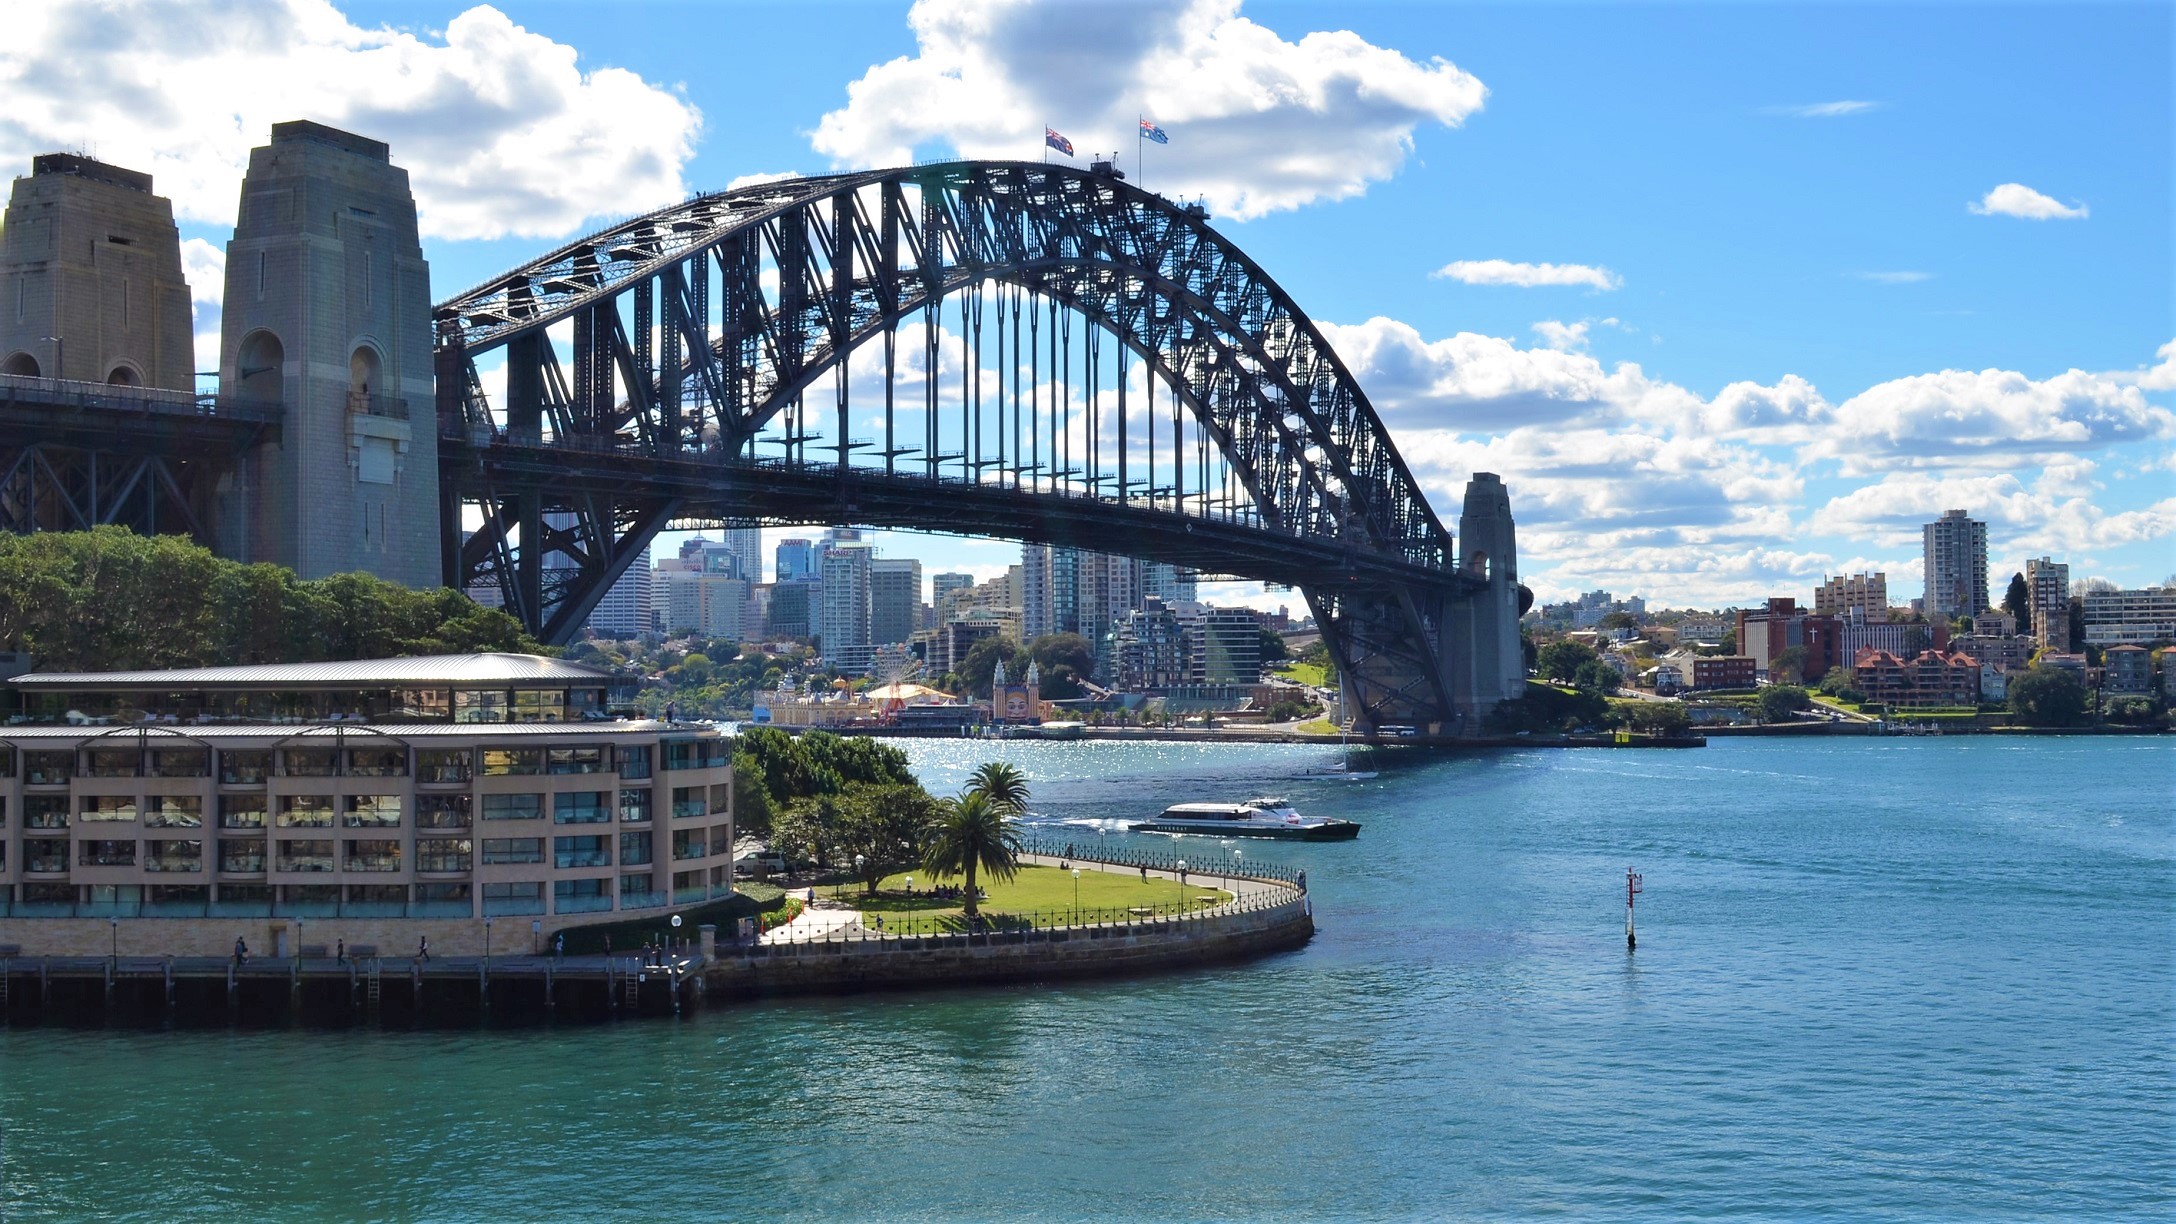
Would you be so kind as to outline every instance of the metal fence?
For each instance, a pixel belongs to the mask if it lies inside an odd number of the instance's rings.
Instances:
[[[933,939],[967,944],[1039,936],[1058,931],[1084,931],[1092,935],[1178,929],[1191,924],[1288,908],[1304,910],[1308,902],[1304,893],[1284,888],[1238,894],[1228,900],[1190,900],[1174,904],[1127,907],[1075,907],[983,914],[972,928],[961,914],[938,914],[900,918],[892,916],[866,915],[861,924],[797,930],[791,925],[766,932],[755,949],[757,955],[766,947],[851,944],[871,946],[871,950],[912,950],[905,945]]]
[[[1224,876],[1296,884],[1300,871],[1283,865],[1257,860],[1237,847],[1229,848],[1206,842],[1167,852],[1149,852],[1106,846],[1103,837],[1092,835],[1077,840],[1047,839],[1038,834],[1024,839],[1021,848],[1029,854],[1176,873],[1182,861],[1189,876]]]

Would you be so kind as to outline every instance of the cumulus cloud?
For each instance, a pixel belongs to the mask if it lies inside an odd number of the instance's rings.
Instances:
[[[1864,100],[1840,100],[1834,101],[1770,108],[1771,113],[1803,118],[1833,118],[1865,113],[1880,108],[1882,103]]]
[[[1999,185],[1989,191],[1980,201],[1968,204],[1969,211],[1975,214],[1989,216],[1999,215],[2032,220],[2083,219],[2089,215],[2089,209],[2082,201],[2067,206],[2052,197],[2013,181]]]
[[[1568,352],[1584,350],[1587,344],[1591,323],[1583,321],[1568,324],[1560,321],[1546,320],[1532,324],[1531,328],[1549,349]]]
[[[1346,31],[1309,33],[1292,42],[1239,14],[1239,0],[1157,0],[1099,12],[1059,0],[918,0],[909,16],[917,53],[871,67],[848,87],[848,104],[823,116],[813,136],[814,147],[842,168],[904,163],[932,144],[968,157],[1038,157],[1044,123],[1066,134],[1081,151],[1133,149],[1139,115],[1148,114],[1170,133],[1171,144],[1154,149],[1146,178],[1157,190],[1176,196],[1201,196],[1218,213],[1245,219],[1322,200],[1351,197],[1398,172],[1423,124],[1459,125],[1482,106],[1487,92],[1480,81],[1441,57],[1421,63]]]
[[[2176,390],[2176,340],[2171,340],[2157,348],[2156,356],[2160,359],[2156,365],[2136,370],[2112,372],[2101,376],[2113,382],[2137,386],[2142,390],[2154,392]]]
[[[413,183],[425,236],[455,239],[562,235],[596,215],[657,206],[685,196],[681,173],[700,131],[700,115],[685,99],[620,68],[581,69],[575,49],[525,29],[491,6],[473,7],[451,19],[441,36],[354,25],[327,0],[275,0],[239,5],[187,0],[27,0],[10,8],[9,37],[0,47],[0,91],[9,101],[0,123],[0,161],[21,166],[35,153],[70,147],[151,174],[184,220],[231,224],[250,148],[266,142],[273,122],[309,118],[388,142]]]
[[[1879,383],[1835,407],[1833,427],[1809,451],[1836,460],[1847,475],[1891,468],[1996,467],[2176,435],[2176,414],[2149,402],[2140,388],[2076,369],[2041,381],[2014,371],[1992,369],[1976,372],[1947,370]]]
[[[1436,270],[1431,276],[1476,285],[1495,285],[1523,287],[1585,286],[1600,291],[1614,290],[1621,285],[1621,278],[1606,268],[1574,264],[1528,263],[1491,259],[1475,261],[1468,260],[1454,261]]]
[[[219,368],[219,346],[226,258],[224,249],[202,239],[190,238],[181,243],[181,257],[184,275],[190,289],[192,312],[193,347],[197,371],[211,371]]]

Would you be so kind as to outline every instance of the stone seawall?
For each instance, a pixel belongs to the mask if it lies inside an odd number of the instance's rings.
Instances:
[[[700,974],[707,1001],[713,1003],[770,995],[1023,983],[1059,979],[1144,973],[1240,959],[1301,947],[1314,935],[1311,899],[1299,894],[1280,904],[1245,911],[1157,923],[1103,925],[967,936],[861,939],[766,945],[758,949],[724,949]]]

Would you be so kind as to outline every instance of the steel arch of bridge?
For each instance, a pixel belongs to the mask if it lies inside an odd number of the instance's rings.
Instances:
[[[1446,627],[1458,601],[1486,584],[1455,567],[1451,542],[1365,397],[1314,325],[1264,272],[1193,210],[1124,184],[1115,174],[1033,163],[958,162],[838,176],[792,179],[697,198],[615,225],[436,308],[445,580],[456,587],[495,581],[508,608],[549,641],[568,641],[658,530],[672,524],[852,523],[956,531],[1123,553],[1301,587],[1349,686],[1362,724],[1453,722]],[[849,358],[881,337],[882,438],[855,439]],[[897,397],[900,329],[920,322],[920,333],[920,404]],[[948,310],[957,311],[961,381],[956,415],[941,389]],[[1146,421],[1129,435],[1127,361],[1145,362]],[[991,421],[984,324],[995,315],[998,359]],[[504,352],[506,388],[494,404],[479,369]],[[1073,320],[1083,319],[1082,399],[1071,388]],[[1159,385],[1172,426],[1159,484]],[[1065,394],[1037,387],[1043,343]],[[1113,386],[1098,386],[1105,336],[1116,341]],[[1021,362],[1030,370],[1023,429]]]

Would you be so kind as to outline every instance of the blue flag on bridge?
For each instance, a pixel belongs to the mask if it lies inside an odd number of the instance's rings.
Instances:
[[[1054,129],[1046,126],[1046,145],[1059,151],[1069,157],[1074,155],[1074,146],[1069,140]]]
[[[1140,135],[1147,140],[1166,145],[1169,143],[1168,135],[1155,123],[1142,117],[1140,121]]]

